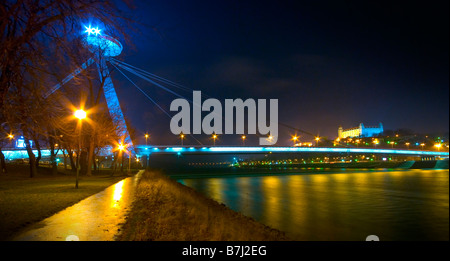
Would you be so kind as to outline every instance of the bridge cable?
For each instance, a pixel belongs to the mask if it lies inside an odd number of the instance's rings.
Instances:
[[[118,63],[123,66],[125,66],[144,74],[147,75],[147,76],[166,83],[173,86],[186,91],[191,91],[191,89],[189,88],[164,78],[151,73],[144,70],[131,65],[113,58],[112,58],[114,62]]]
[[[200,104],[194,103],[194,101],[190,99],[188,99],[177,93],[157,83],[156,83],[141,73],[140,73],[135,70],[128,68],[125,67],[118,63],[115,64],[117,65],[125,70],[138,76],[145,80],[146,80],[155,85],[177,96],[178,97],[186,99],[189,102],[194,106],[198,106],[198,107],[202,108],[202,105]],[[212,113],[221,117],[222,117],[222,115],[218,115],[214,110]]]
[[[165,110],[155,101],[146,93],[139,87],[126,75],[118,68],[115,64],[111,63],[125,78],[129,81],[151,101],[162,111],[170,118],[172,118],[172,116]],[[201,142],[190,134],[189,135],[201,145],[203,145]]]
[[[194,91],[194,89],[192,89],[183,85],[174,82],[144,70],[131,65],[119,60],[112,58],[113,61],[122,66],[128,67],[141,73],[148,77],[149,77],[155,80],[163,82],[167,84],[185,91],[190,92]],[[201,94],[208,98],[213,98],[209,95],[204,93]]]

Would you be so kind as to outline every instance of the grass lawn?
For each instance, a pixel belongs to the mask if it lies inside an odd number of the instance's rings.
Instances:
[[[134,201],[130,212],[117,240],[157,241],[266,241],[289,240],[283,232],[273,229],[228,208],[224,205],[205,197],[191,188],[182,185],[162,174],[154,171],[146,171],[140,180],[136,189]]]
[[[7,165],[8,173],[0,173],[0,240],[7,240],[18,231],[28,225],[46,218],[78,202],[83,199],[100,191],[126,177],[125,175],[116,172],[111,178],[111,170],[102,170],[98,173],[94,173],[91,177],[83,176],[79,177],[79,188],[75,190],[75,173],[61,169],[56,176],[51,175],[50,169],[42,167],[38,170],[36,177],[29,178],[29,165]]]

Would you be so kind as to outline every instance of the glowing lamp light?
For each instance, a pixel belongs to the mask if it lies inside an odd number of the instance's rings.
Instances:
[[[90,26],[88,27],[85,26],[86,30],[85,32],[86,32],[89,34],[87,35],[94,34],[97,36],[99,33],[100,35],[100,29],[96,28],[91,28]]]
[[[122,151],[122,149],[123,151],[125,147],[123,146],[125,145],[119,144],[118,149]]]
[[[76,112],[75,110],[74,116],[79,119],[82,120],[82,119],[86,118],[86,112],[83,110],[77,110]]]

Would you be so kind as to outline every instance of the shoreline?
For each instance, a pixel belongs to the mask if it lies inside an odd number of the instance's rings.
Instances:
[[[292,240],[283,232],[258,222],[252,218],[235,211],[216,201],[203,195],[191,188],[177,182],[161,172],[153,170],[146,170],[136,187],[135,198],[130,211],[121,229],[121,233],[116,237],[116,241],[283,241]]]

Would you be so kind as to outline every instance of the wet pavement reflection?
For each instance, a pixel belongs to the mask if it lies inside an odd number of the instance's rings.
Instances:
[[[126,213],[130,210],[134,195],[134,190],[138,180],[144,171],[142,170],[135,175],[122,180],[100,192],[85,199],[73,205],[42,221],[32,225],[17,236],[12,240],[21,241],[70,241],[74,240],[87,241],[112,241],[120,232],[120,225],[125,222]]]

